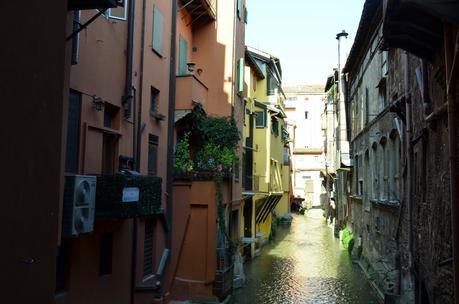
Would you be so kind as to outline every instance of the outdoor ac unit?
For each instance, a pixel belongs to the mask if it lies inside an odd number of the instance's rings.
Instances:
[[[95,212],[96,182],[96,177],[94,176],[71,175],[65,177],[63,212],[63,235],[75,237],[83,233],[87,233],[93,231]]]

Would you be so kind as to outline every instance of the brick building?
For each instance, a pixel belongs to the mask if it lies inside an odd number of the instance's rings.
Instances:
[[[368,0],[365,4],[356,38],[343,72],[346,76],[346,101],[353,167],[349,214],[347,225],[354,235],[355,243],[353,252],[385,300],[401,303],[453,303],[455,290],[452,278],[457,275],[456,264],[452,268],[456,242],[456,191],[457,165],[455,112],[457,81],[453,58],[457,58],[457,50],[451,46],[452,41],[457,41],[457,16],[449,12],[458,6],[418,1],[390,1],[384,2]]]

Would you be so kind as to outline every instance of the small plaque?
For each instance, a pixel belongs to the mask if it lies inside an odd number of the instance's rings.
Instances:
[[[135,187],[125,187],[127,188],[123,188],[122,202],[138,202],[139,200],[139,188]]]

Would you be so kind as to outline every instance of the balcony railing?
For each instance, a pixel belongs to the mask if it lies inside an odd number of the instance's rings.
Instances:
[[[183,7],[187,9],[193,20],[193,25],[204,24],[215,20],[217,15],[217,0],[183,0]]]
[[[155,214],[159,212],[161,204],[161,189],[162,179],[159,177],[151,176],[107,175],[97,177],[96,206],[96,216],[102,218],[122,219],[147,216]]]
[[[124,6],[126,1],[122,0],[69,0],[68,3],[68,9],[71,10],[78,10],[97,9],[101,9],[114,8],[118,6]]]
[[[206,110],[207,98],[208,92],[208,88],[198,79],[193,75],[186,75],[182,76],[178,76],[176,80],[176,110],[189,110],[193,109],[194,104],[199,103],[201,104],[204,110]]]

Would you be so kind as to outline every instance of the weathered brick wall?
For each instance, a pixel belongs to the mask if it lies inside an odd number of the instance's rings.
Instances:
[[[416,77],[416,68],[419,74],[422,70],[422,60],[408,54],[408,90],[410,98],[412,111],[412,164],[411,181],[404,178],[405,188],[409,182],[412,188],[411,207],[411,216],[409,212],[407,202],[403,202],[401,215],[402,225],[399,235],[402,267],[408,267],[409,236],[411,236],[415,275],[419,286],[423,284],[427,291],[430,303],[452,303],[452,264],[439,265],[452,256],[451,241],[451,207],[448,156],[447,115],[440,116],[438,120],[431,123],[426,122],[425,108],[419,83]],[[438,61],[427,66],[428,89],[433,110],[438,109],[445,101],[445,94],[442,63]],[[403,51],[391,51],[390,65],[389,90],[391,96],[402,96],[404,92],[403,84],[404,80],[405,66],[402,59]],[[408,151],[408,147],[405,147],[402,159]]]

